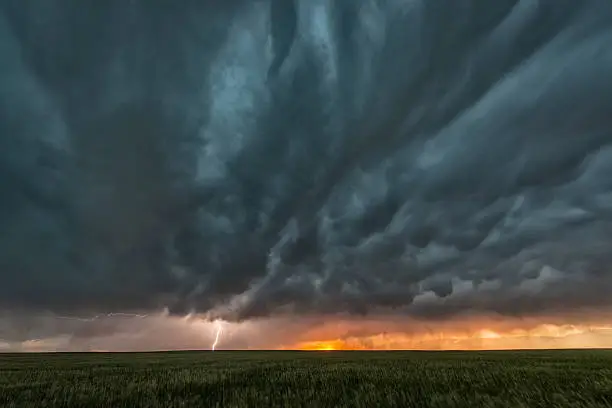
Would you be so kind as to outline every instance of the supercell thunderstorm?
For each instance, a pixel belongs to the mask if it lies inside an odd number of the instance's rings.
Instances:
[[[156,312],[165,308],[171,316],[202,313],[232,321],[274,316],[350,315],[387,314],[438,320],[467,313],[530,316],[607,310],[612,304],[612,51],[612,3],[606,0],[342,0],[114,1],[97,2],[0,0],[0,308],[13,316]],[[0,337],[23,338],[7,316],[0,327]]]

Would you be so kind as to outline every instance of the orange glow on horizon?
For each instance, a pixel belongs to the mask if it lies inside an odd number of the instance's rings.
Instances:
[[[302,347],[298,350],[309,351],[331,351],[342,350],[346,349],[343,340],[335,340],[333,341],[318,341],[302,344]]]
[[[280,349],[288,350],[330,351],[335,350],[497,350],[520,349],[552,349],[575,348],[612,348],[612,325],[590,326],[541,324],[534,327],[523,329],[497,330],[486,328],[469,332],[464,331],[412,334],[397,333],[383,333],[360,336],[332,337],[325,339],[304,341]]]
[[[287,316],[241,322],[223,322],[224,329],[219,338],[219,350],[303,350],[325,352],[348,350],[479,350],[612,348],[612,313],[592,312],[547,316],[511,317],[495,315],[467,315],[445,320],[419,320],[405,316],[389,315],[356,316],[340,315]],[[66,334],[13,342],[0,340],[0,351],[9,352],[90,351],[103,352],[181,350],[209,350],[215,339],[218,327],[217,323],[198,317],[188,319],[162,315],[138,319],[137,324],[118,327],[118,331],[111,334],[81,338]]]

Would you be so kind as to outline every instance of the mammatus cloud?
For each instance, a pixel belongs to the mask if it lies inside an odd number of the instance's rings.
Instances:
[[[250,1],[154,3],[140,0],[97,3],[58,0],[43,2],[0,0],[0,308],[17,317],[49,312],[66,316],[118,313],[154,314],[167,307],[171,316],[196,312],[233,321],[270,316],[373,313],[436,321],[463,315],[563,316],[570,312],[605,311],[611,306],[612,182],[612,6],[607,0],[390,1]],[[18,335],[2,335],[16,343],[37,337]],[[198,335],[185,332],[184,344],[193,344]],[[107,326],[98,322],[81,330],[104,330]],[[57,336],[75,331],[53,328]]]

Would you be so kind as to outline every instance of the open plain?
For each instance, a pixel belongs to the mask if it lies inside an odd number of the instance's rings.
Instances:
[[[205,352],[8,354],[0,354],[0,406],[7,407],[301,407],[555,407],[612,407],[612,350],[548,350],[544,351],[432,352],[402,351],[379,352],[349,351],[315,352],[271,351],[227,351]]]

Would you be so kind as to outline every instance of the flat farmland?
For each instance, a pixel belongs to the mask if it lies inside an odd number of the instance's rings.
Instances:
[[[0,354],[0,407],[308,407],[513,407],[612,407],[612,350],[549,350],[542,351],[434,352],[400,351],[394,352],[362,352],[225,351],[205,352],[8,354]]]

